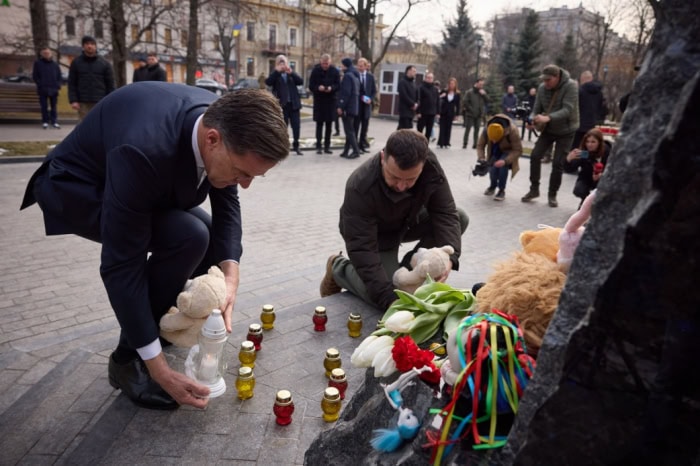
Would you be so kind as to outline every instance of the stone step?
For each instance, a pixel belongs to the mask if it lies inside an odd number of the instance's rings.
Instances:
[[[0,448],[3,464],[29,463],[34,464],[54,464],[66,451],[85,428],[89,425],[104,406],[110,403],[114,392],[106,382],[106,358],[82,349],[77,349],[70,352],[4,411],[0,420]]]

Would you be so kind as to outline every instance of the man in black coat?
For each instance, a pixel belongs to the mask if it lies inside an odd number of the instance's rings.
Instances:
[[[134,70],[132,82],[151,81],[158,81],[167,82],[167,75],[164,69],[159,65],[157,53],[152,52],[148,54],[146,62],[141,61],[143,65],[137,69]]]
[[[321,57],[319,64],[315,65],[311,73],[309,81],[309,87],[313,95],[313,119],[316,123],[316,147],[318,155],[322,153],[322,148],[324,153],[331,154],[330,145],[330,141],[333,122],[336,114],[336,95],[340,86],[340,73],[331,63],[330,55],[324,53]],[[325,124],[325,130],[322,147],[321,141],[324,126]]]
[[[603,90],[603,86],[600,82],[593,80],[593,75],[591,71],[585,71],[581,73],[579,81],[579,116],[580,122],[579,127],[575,134],[571,149],[579,147],[581,140],[586,133],[597,125],[603,123],[607,112],[604,102]]]
[[[337,113],[342,119],[346,139],[344,149],[340,156],[344,158],[357,158],[361,153],[354,128],[356,118],[359,112],[359,88],[360,90],[359,77],[357,71],[353,66],[351,58],[346,57],[341,60],[344,73],[341,85],[337,106]],[[352,153],[348,154],[348,152],[352,147]]]
[[[70,67],[68,85],[70,103],[72,108],[78,112],[81,121],[87,114],[100,100],[113,91],[115,87],[113,71],[111,64],[97,54],[96,40],[91,36],[83,36],[82,41],[83,53],[73,60]]]
[[[418,131],[422,133],[425,128],[425,135],[427,140],[430,141],[436,115],[439,113],[439,92],[434,83],[434,74],[430,72],[425,75],[425,80],[419,88],[419,95],[418,106],[416,111],[419,116],[417,127]]]
[[[296,155],[303,155],[299,147],[300,129],[300,118],[301,100],[296,86],[304,84],[302,79],[289,65],[286,55],[278,55],[276,59],[276,65],[275,69],[268,77],[265,82],[267,86],[271,87],[273,93],[277,98],[283,110],[284,119],[286,124],[291,124],[293,136],[293,144],[292,149]]]
[[[42,114],[42,125],[45,130],[50,124],[55,128],[60,129],[60,125],[57,122],[57,98],[61,85],[62,76],[59,65],[53,60],[51,50],[47,47],[43,47],[40,52],[40,58],[34,62],[32,77],[36,85]],[[50,102],[50,114],[48,107]]]
[[[369,70],[369,62],[364,58],[360,58],[357,63],[357,67],[360,83],[359,108],[358,116],[355,121],[355,132],[358,138],[358,142],[360,149],[364,152],[368,152],[369,144],[367,137],[369,121],[372,113],[372,105],[376,95],[376,87],[375,78]]]
[[[290,142],[278,102],[266,91],[247,89],[218,98],[207,90],[176,84],[148,82],[127,85],[104,98],[49,155],[30,179],[21,208],[37,203],[43,212],[46,234],[74,234],[102,244],[100,274],[121,329],[120,342],[108,361],[109,382],[142,407],[172,410],[182,403],[202,408],[207,404],[208,389],[170,368],[160,348],[159,323],[189,278],[205,273],[211,265],[218,265],[225,274],[226,296],[222,310],[227,331],[231,333],[232,311],[238,289],[242,231],[238,187],[247,188],[256,176],[262,176],[287,156]],[[209,196],[212,215],[199,206]]]
[[[462,236],[468,225],[468,218],[465,212],[456,207],[447,178],[435,155],[428,149],[428,141],[415,130],[404,129],[394,132],[388,139],[384,150],[373,156],[356,169],[347,180],[343,204],[340,210],[340,232],[345,242],[348,259],[339,254],[330,256],[326,265],[326,273],[320,285],[321,297],[340,292],[344,288],[381,310],[386,310],[396,298],[392,281],[394,272],[402,265],[410,267],[410,258],[419,247],[429,248],[449,245],[454,248],[448,268],[442,277],[433,277],[437,282],[446,280],[451,270],[458,270]],[[400,244],[418,240],[417,244],[399,263],[398,254]]]
[[[399,120],[398,129],[411,129],[413,124],[413,120],[418,104],[418,92],[414,83],[416,72],[415,66],[410,65],[406,67],[404,77],[400,81],[398,85],[399,107]]]

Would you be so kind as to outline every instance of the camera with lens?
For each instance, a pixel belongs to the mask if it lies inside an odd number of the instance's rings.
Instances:
[[[520,119],[527,122],[528,124],[532,124],[531,113],[531,109],[529,104],[527,101],[519,105],[515,108],[515,112],[516,118]]]
[[[488,163],[484,160],[478,160],[476,166],[473,168],[472,173],[473,176],[484,176],[489,173],[489,168]]]

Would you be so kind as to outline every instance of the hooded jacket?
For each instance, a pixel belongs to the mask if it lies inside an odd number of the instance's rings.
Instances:
[[[579,131],[584,132],[590,130],[597,124],[603,121],[605,117],[604,99],[602,89],[602,84],[596,81],[590,81],[579,87],[579,106],[580,124]]]
[[[396,299],[392,277],[387,276],[381,262],[379,252],[398,247],[409,229],[417,224],[419,213],[424,207],[433,222],[435,245],[451,245],[456,252],[450,257],[454,270],[458,270],[461,250],[461,230],[459,217],[447,179],[435,155],[431,152],[415,185],[406,192],[398,193],[389,188],[383,178],[380,154],[375,155],[360,166],[350,176],[346,184],[344,202],[340,210],[340,232],[344,239],[349,258],[365,285],[370,298],[384,310]]]
[[[551,89],[546,89],[543,82],[539,85],[533,110],[532,115],[547,114],[551,119],[547,124],[544,132],[550,135],[557,136],[562,136],[573,134],[579,127],[579,110],[578,87],[576,82],[571,79],[568,71],[561,69],[559,82],[555,88]],[[554,101],[550,107],[550,102]]]

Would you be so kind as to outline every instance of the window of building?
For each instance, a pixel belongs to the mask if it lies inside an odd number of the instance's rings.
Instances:
[[[255,40],[255,22],[252,21],[248,21],[246,25],[246,40],[251,42]]]
[[[269,24],[269,49],[274,51],[277,47],[277,25],[273,24]]]
[[[75,18],[71,16],[65,16],[65,23],[66,35],[69,36],[75,36]]]
[[[217,34],[213,36],[212,40],[213,46],[213,50],[219,50],[220,40],[220,36]]]
[[[149,28],[144,31],[145,33],[145,41],[149,43],[152,43],[153,41],[153,30],[150,28]]]
[[[294,47],[298,46],[297,45],[297,28],[290,28],[289,31],[289,46]]]
[[[338,37],[338,52],[340,53],[344,53],[345,51],[345,36],[342,35]]]
[[[139,29],[138,25],[136,25],[132,24],[130,28],[131,30],[131,38],[132,42],[138,41]]]
[[[246,63],[246,72],[247,76],[255,76],[255,61],[253,57],[248,57]]]
[[[170,46],[168,47],[172,46],[172,30],[169,28],[165,28],[164,31],[164,41],[165,45]]]
[[[187,47],[188,43],[188,31],[185,29],[184,29],[180,31],[180,37],[181,47]]]
[[[94,23],[94,33],[96,38],[99,39],[103,39],[104,37],[104,33],[103,22],[100,20],[95,20]]]

